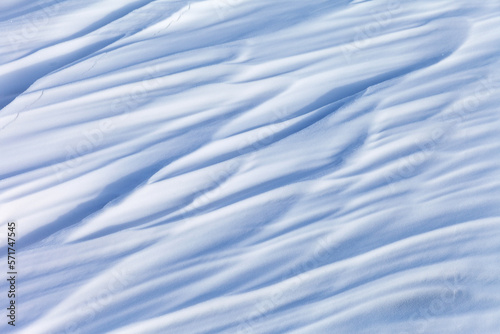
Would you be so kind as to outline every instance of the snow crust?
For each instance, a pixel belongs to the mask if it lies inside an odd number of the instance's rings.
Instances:
[[[246,333],[500,333],[500,2],[459,0],[286,1],[240,0],[169,1],[155,0],[78,0],[8,1],[0,3],[0,233],[5,234],[8,220],[18,223],[19,306],[16,333]],[[0,325],[1,333],[13,331],[3,318]],[[1,252],[2,267],[6,262],[6,252]]]

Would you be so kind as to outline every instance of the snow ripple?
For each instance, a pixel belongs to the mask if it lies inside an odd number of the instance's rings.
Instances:
[[[0,148],[3,159],[0,169],[2,232],[8,220],[17,221],[20,281],[18,333],[497,333],[500,326],[500,231],[500,142],[499,4],[495,1],[472,2],[463,0],[381,1],[169,1],[55,0],[35,6],[29,1],[2,2],[0,53]],[[10,330],[4,320],[0,325],[1,332]]]

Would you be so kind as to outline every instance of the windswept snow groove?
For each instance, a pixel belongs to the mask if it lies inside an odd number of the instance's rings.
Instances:
[[[190,1],[75,0],[7,1],[0,4],[0,151],[0,222],[2,236],[9,221],[17,222],[18,291],[16,333],[246,333],[498,333],[500,326],[500,156],[500,5],[499,1],[437,0],[310,1],[216,0]],[[0,333],[13,330],[3,318]],[[2,279],[1,292],[9,289]]]

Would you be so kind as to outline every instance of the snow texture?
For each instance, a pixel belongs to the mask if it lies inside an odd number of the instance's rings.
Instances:
[[[7,221],[17,222],[18,309],[15,330],[2,315],[0,333],[89,333],[258,334],[377,333],[500,334],[500,1],[496,0],[307,0],[205,0],[197,1],[147,0],[7,0],[0,3],[0,209],[1,249],[6,250]],[[7,282],[2,278],[0,286],[5,313]],[[7,251],[1,251],[1,267],[6,269]]]

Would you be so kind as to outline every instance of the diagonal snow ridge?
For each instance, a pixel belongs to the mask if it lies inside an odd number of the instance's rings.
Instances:
[[[500,224],[500,117],[499,3],[495,1],[437,0],[310,1],[216,0],[181,1],[167,0],[51,0],[36,2],[7,0],[0,5],[0,157],[0,231],[5,232],[9,221],[16,221],[19,282],[17,333],[198,333],[202,334],[313,333],[498,333],[500,322]],[[11,333],[11,326],[2,320],[0,333]],[[8,291],[7,281],[2,280],[1,291]]]

